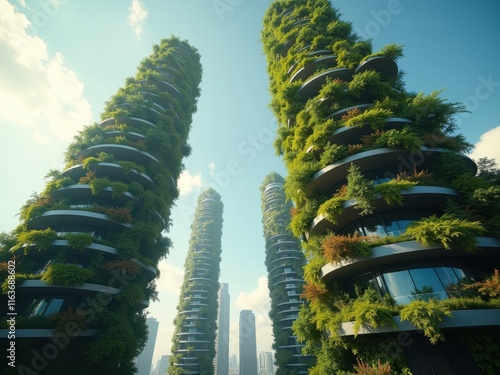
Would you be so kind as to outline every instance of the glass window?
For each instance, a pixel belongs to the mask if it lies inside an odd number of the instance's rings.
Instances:
[[[365,228],[365,235],[370,236],[375,235],[373,236],[378,236],[382,237],[386,236],[386,234],[382,220],[380,217],[378,217],[368,220],[364,223]]]
[[[412,300],[412,294],[414,291],[414,285],[409,273],[406,269],[403,271],[391,272],[383,274],[383,278],[389,292],[397,304],[409,304]]]
[[[427,300],[432,298],[443,299],[448,297],[446,292],[443,286],[434,269],[435,268],[423,268],[419,269],[414,269],[409,271],[415,285],[414,291],[412,293],[415,299],[420,299]]]
[[[52,299],[48,305],[43,315],[46,316],[48,316],[59,312],[64,301],[63,299],[55,298],[56,299]]]
[[[397,221],[392,214],[386,214],[381,217],[383,217],[383,221],[385,225],[385,229],[388,236],[397,236],[401,234],[400,232],[400,228]]]

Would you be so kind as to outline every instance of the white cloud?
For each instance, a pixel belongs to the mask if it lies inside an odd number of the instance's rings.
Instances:
[[[196,188],[200,188],[203,184],[202,178],[200,173],[195,175],[191,175],[188,171],[183,171],[178,179],[177,184],[179,191],[181,197],[187,195]]]
[[[214,175],[214,172],[216,167],[214,163],[212,162],[208,164],[209,171],[210,175]]]
[[[0,118],[12,124],[34,128],[34,138],[45,142],[49,139],[58,139],[65,142],[69,141],[83,125],[91,123],[93,119],[90,105],[83,95],[84,86],[73,71],[67,67],[63,57],[60,53],[50,54],[45,42],[41,38],[27,34],[30,22],[24,14],[16,12],[15,8],[6,0],[0,0],[0,56],[2,56],[2,68],[0,72],[0,102],[2,106]]]
[[[160,278],[156,282],[158,292],[168,292],[173,294],[176,296],[180,296],[180,290],[182,285],[184,274],[183,269],[173,266],[164,260],[159,263]]]
[[[143,26],[144,22],[147,18],[148,14],[148,11],[144,4],[141,0],[133,0],[129,8],[129,13],[128,20],[127,24],[131,27],[135,34],[138,38],[142,35],[143,31]]]
[[[267,276],[261,276],[258,280],[258,285],[256,289],[248,293],[246,292],[240,292],[235,303],[237,308],[244,310],[244,309],[251,310],[256,314],[263,314],[267,315],[270,309],[270,301],[269,292],[267,284]]]
[[[476,161],[483,157],[487,157],[491,159],[495,159],[500,168],[500,150],[499,146],[500,142],[500,126],[498,126],[490,130],[481,135],[479,141],[475,145],[473,152],[469,156]]]

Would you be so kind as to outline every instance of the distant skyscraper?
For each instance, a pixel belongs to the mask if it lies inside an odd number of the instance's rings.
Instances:
[[[210,188],[200,194],[191,228],[191,235],[185,265],[184,279],[178,306],[178,313],[175,319],[175,330],[173,339],[171,365],[169,369],[169,374],[214,374],[214,366],[217,316],[218,305],[217,300],[219,285],[218,281],[220,270],[223,204],[220,199],[220,195],[213,189]]]
[[[293,324],[298,317],[298,313],[304,301],[300,297],[303,290],[304,281],[302,275],[304,266],[306,262],[305,257],[301,251],[299,242],[288,229],[291,221],[292,202],[286,200],[283,177],[274,172],[266,176],[260,188],[262,205],[262,219],[266,250],[266,258],[265,262],[268,272],[268,284],[271,300],[271,309],[269,315],[272,321],[274,339],[273,348],[276,352],[275,356],[277,368],[277,375],[287,375],[292,371],[298,374],[308,374],[308,368],[313,357],[302,355],[302,349],[304,345],[297,342],[297,338],[292,330]]]
[[[150,375],[153,355],[154,351],[159,323],[155,318],[148,318],[146,322],[148,329],[148,338],[145,346],[143,350],[140,355],[136,358],[135,362],[137,369],[137,375]]]
[[[219,297],[218,321],[217,325],[218,329],[215,346],[216,354],[214,361],[215,375],[229,375],[229,338],[230,316],[230,297],[227,283],[221,283],[220,285],[218,299]]]
[[[161,359],[158,362],[157,368],[156,371],[157,375],[166,375],[167,371],[169,367],[169,362],[170,356],[168,355],[162,355]]]
[[[243,310],[240,312],[239,331],[239,341],[240,375],[257,375],[257,360],[256,339],[255,316],[251,310]]]
[[[273,354],[270,352],[265,352],[263,351],[259,353],[259,373],[267,375],[275,373],[274,372],[274,363]]]
[[[237,357],[234,353],[230,358],[229,368],[232,369],[236,369],[238,368]]]

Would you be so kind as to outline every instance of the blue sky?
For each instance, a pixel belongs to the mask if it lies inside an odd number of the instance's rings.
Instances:
[[[190,136],[193,153],[185,162],[186,169],[179,183],[181,196],[173,210],[173,226],[169,235],[174,244],[169,257],[159,265],[162,273],[158,283],[160,302],[151,304],[149,312],[161,322],[154,359],[169,353],[179,289],[197,194],[210,185],[221,193],[224,204],[223,250],[220,281],[229,283],[232,313],[231,352],[237,354],[237,318],[241,309],[255,310],[258,327],[258,351],[269,351],[271,347],[271,331],[267,313],[269,307],[261,220],[259,187],[265,175],[274,170],[286,174],[281,160],[275,156],[272,144],[276,122],[268,108],[270,100],[265,60],[260,42],[261,21],[271,0],[124,0],[120,1],[76,0],[0,0],[0,122],[3,133],[0,142],[2,169],[0,231],[10,231],[18,224],[16,214],[31,194],[43,190],[43,177],[49,169],[62,169],[63,153],[72,137],[85,125],[98,121],[105,102],[123,85],[126,77],[134,75],[139,62],[152,52],[152,45],[171,35],[186,39],[199,50],[202,57],[203,71],[202,91]],[[477,144],[473,158],[488,156],[500,162],[500,46],[499,3],[495,0],[462,1],[400,0],[338,0],[333,2],[358,33],[373,40],[375,50],[388,43],[404,44],[405,55],[398,64],[406,73],[407,90],[427,93],[439,89],[446,89],[441,95],[451,101],[463,103],[470,112],[457,118],[461,131],[471,143]]]

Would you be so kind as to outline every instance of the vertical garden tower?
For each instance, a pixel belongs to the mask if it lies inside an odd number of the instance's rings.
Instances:
[[[276,173],[271,173],[265,177],[261,186],[262,218],[266,248],[266,266],[268,273],[268,284],[271,300],[271,309],[269,315],[272,321],[274,338],[273,348],[275,352],[275,361],[277,368],[277,375],[298,374],[307,374],[312,358],[302,354],[302,349],[304,345],[297,342],[297,338],[292,331],[292,326],[297,318],[300,307],[304,301],[299,297],[303,290],[304,281],[302,276],[305,263],[305,258],[300,249],[300,243],[293,235],[288,228],[291,220],[291,213],[292,205],[291,201],[286,201],[283,185],[284,181],[283,177]]]
[[[161,41],[150,56],[142,61],[135,77],[127,79],[125,85],[107,102],[99,123],[87,127],[76,137],[67,150],[65,170],[48,172],[45,190],[31,198],[20,211],[21,223],[12,236],[3,238],[2,261],[14,260],[16,265],[16,354],[19,373],[41,373],[61,374],[70,371],[74,374],[106,373],[134,374],[133,359],[140,353],[147,337],[145,309],[156,296],[155,285],[158,263],[168,252],[170,240],[162,235],[170,227],[170,209],[178,195],[176,183],[182,168],[181,160],[191,152],[187,141],[201,81],[200,55],[185,42],[172,37]],[[2,298],[8,290],[8,283],[5,279]],[[2,299],[2,306],[8,303]]]
[[[406,91],[396,61],[402,54],[401,46],[389,45],[374,53],[369,41],[362,40],[352,32],[351,24],[340,19],[328,0],[283,0],[273,2],[265,15],[262,37],[270,78],[271,106],[280,123],[275,145],[288,170],[284,192],[296,204],[290,228],[296,236],[302,238],[306,258],[304,296],[310,303],[303,305],[293,329],[309,353],[316,355],[317,363],[310,374],[322,374],[349,371],[385,373],[440,374],[466,374],[495,373],[499,371],[500,279],[496,270],[500,265],[500,189],[498,175],[490,160],[480,160],[479,167],[465,155],[472,146],[455,133],[454,115],[463,110],[462,106],[441,99],[439,93],[415,94]]]
[[[168,373],[173,375],[186,374],[210,375],[214,373],[214,363],[218,302],[219,281],[221,253],[222,222],[223,206],[219,194],[211,188],[202,193],[199,197],[191,229],[192,230],[184,270],[184,279],[181,290],[177,316],[174,321],[175,329],[173,338],[171,362]]]

